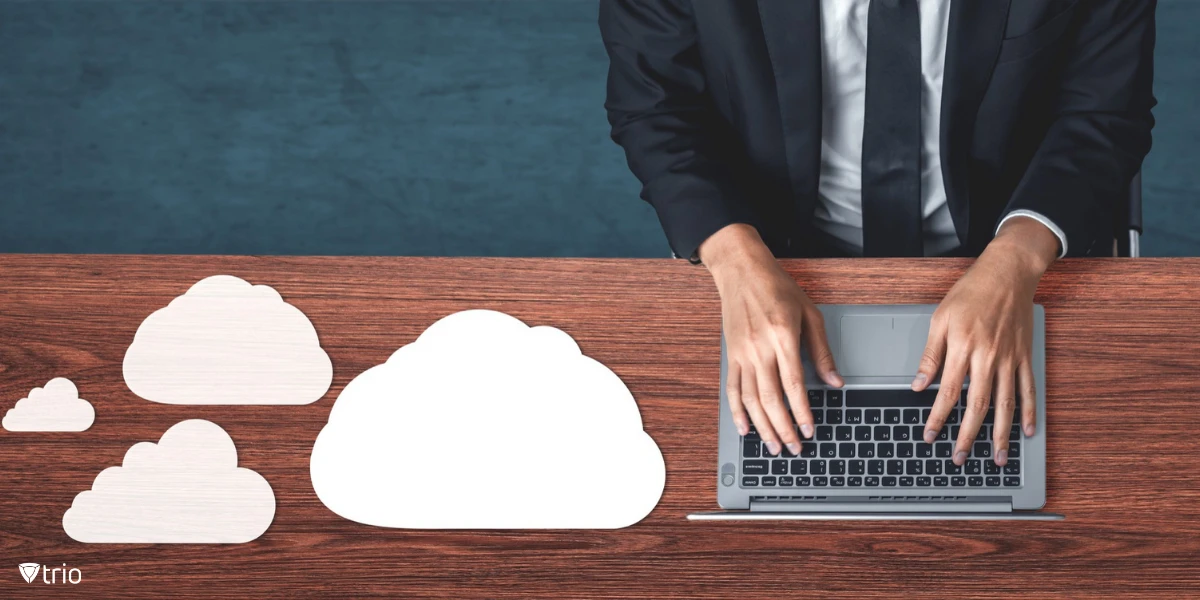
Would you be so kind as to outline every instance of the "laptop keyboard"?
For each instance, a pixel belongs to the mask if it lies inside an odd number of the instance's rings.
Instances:
[[[937,393],[936,389],[917,392],[901,389],[873,389],[869,390],[808,390],[815,425],[813,440],[802,440],[800,456],[793,455],[785,447],[778,456],[771,456],[753,427],[741,440],[741,487],[748,488],[842,487],[847,488],[1010,488],[1022,485],[1021,456],[1022,434],[1018,424],[1012,424],[1009,434],[1009,460],[1002,468],[992,460],[993,410],[989,410],[972,446],[972,450],[964,465],[955,465],[951,460],[966,402],[965,389],[933,444],[923,442],[924,426]]]

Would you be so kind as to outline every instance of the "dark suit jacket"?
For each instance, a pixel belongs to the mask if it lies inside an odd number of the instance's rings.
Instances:
[[[812,213],[817,202],[822,118],[820,0],[600,0],[600,30],[610,58],[606,106],[614,140],[625,149],[631,169],[643,184],[642,197],[654,206],[675,254],[689,258],[708,236],[731,222],[753,223],[778,257],[813,255]],[[1036,211],[1051,219],[1066,233],[1070,255],[1112,255],[1114,213],[1123,207],[1129,184],[1150,148],[1154,100],[1152,88],[1155,0],[952,0],[943,86],[940,148],[945,186],[956,231],[966,253],[977,255],[992,238],[999,219],[1016,208]]]

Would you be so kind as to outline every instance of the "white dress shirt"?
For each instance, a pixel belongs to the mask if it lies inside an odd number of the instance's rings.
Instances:
[[[823,108],[821,166],[818,203],[815,212],[815,226],[830,235],[847,252],[861,256],[863,245],[861,179],[862,146],[864,127],[868,18],[869,0],[821,0]],[[942,88],[951,0],[919,0],[922,87],[921,110],[922,149],[921,154],[921,192],[925,256],[937,256],[960,246],[950,214],[943,180],[939,140]],[[1019,210],[1007,214],[1000,224],[1010,218],[1024,216],[1038,220],[1058,237],[1062,256],[1067,252],[1067,240],[1062,230],[1046,217],[1033,211]]]

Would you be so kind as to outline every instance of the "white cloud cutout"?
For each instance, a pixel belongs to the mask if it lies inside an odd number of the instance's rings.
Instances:
[[[342,391],[313,447],[309,472],[319,499],[336,514],[356,522],[387,527],[444,529],[621,528],[641,521],[657,504],[665,483],[665,465],[657,445],[644,431],[636,402],[622,381],[604,365],[584,355],[569,334],[551,327],[530,327],[505,313],[472,310],[449,315],[428,328],[415,342],[399,349],[387,361],[360,374]]]
[[[272,524],[275,508],[274,494],[266,480],[255,471],[237,467],[237,454],[233,441],[220,426],[205,420],[188,420],[176,424],[165,432],[158,443],[139,442],[127,451],[122,466],[107,468],[98,474],[91,489],[78,494],[63,517],[63,528],[73,540],[88,543],[243,543],[258,538]]]
[[[93,424],[95,415],[94,409],[90,402],[79,397],[76,385],[66,378],[54,378],[43,387],[33,388],[27,397],[20,400],[5,414],[2,424],[4,429],[16,432],[80,432],[88,429]]]
[[[204,278],[164,308],[153,313],[141,324],[124,358],[123,370],[126,383],[137,396],[164,404],[213,405],[277,404],[282,405],[310,404],[322,397],[332,383],[332,367],[329,357],[320,346],[316,331],[306,316],[267,285],[252,285],[236,276],[221,275]]]

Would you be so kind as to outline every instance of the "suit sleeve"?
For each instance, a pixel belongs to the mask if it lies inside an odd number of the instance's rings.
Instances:
[[[753,224],[752,214],[741,201],[719,139],[727,126],[712,104],[698,51],[697,35],[689,0],[600,0],[599,20],[601,35],[610,60],[605,103],[613,140],[624,149],[630,169],[642,184],[641,197],[654,207],[674,254],[696,260],[699,245],[712,234],[727,225],[740,222]]]
[[[1130,183],[1151,146],[1152,108],[1155,104],[1152,89],[1156,0],[1094,0],[1078,4],[1081,14],[1074,46],[1068,50],[1055,107],[1055,118],[1003,214],[1019,211],[1037,212],[1059,226],[1065,234],[1070,256],[1111,256],[1114,212],[1122,204]]]

